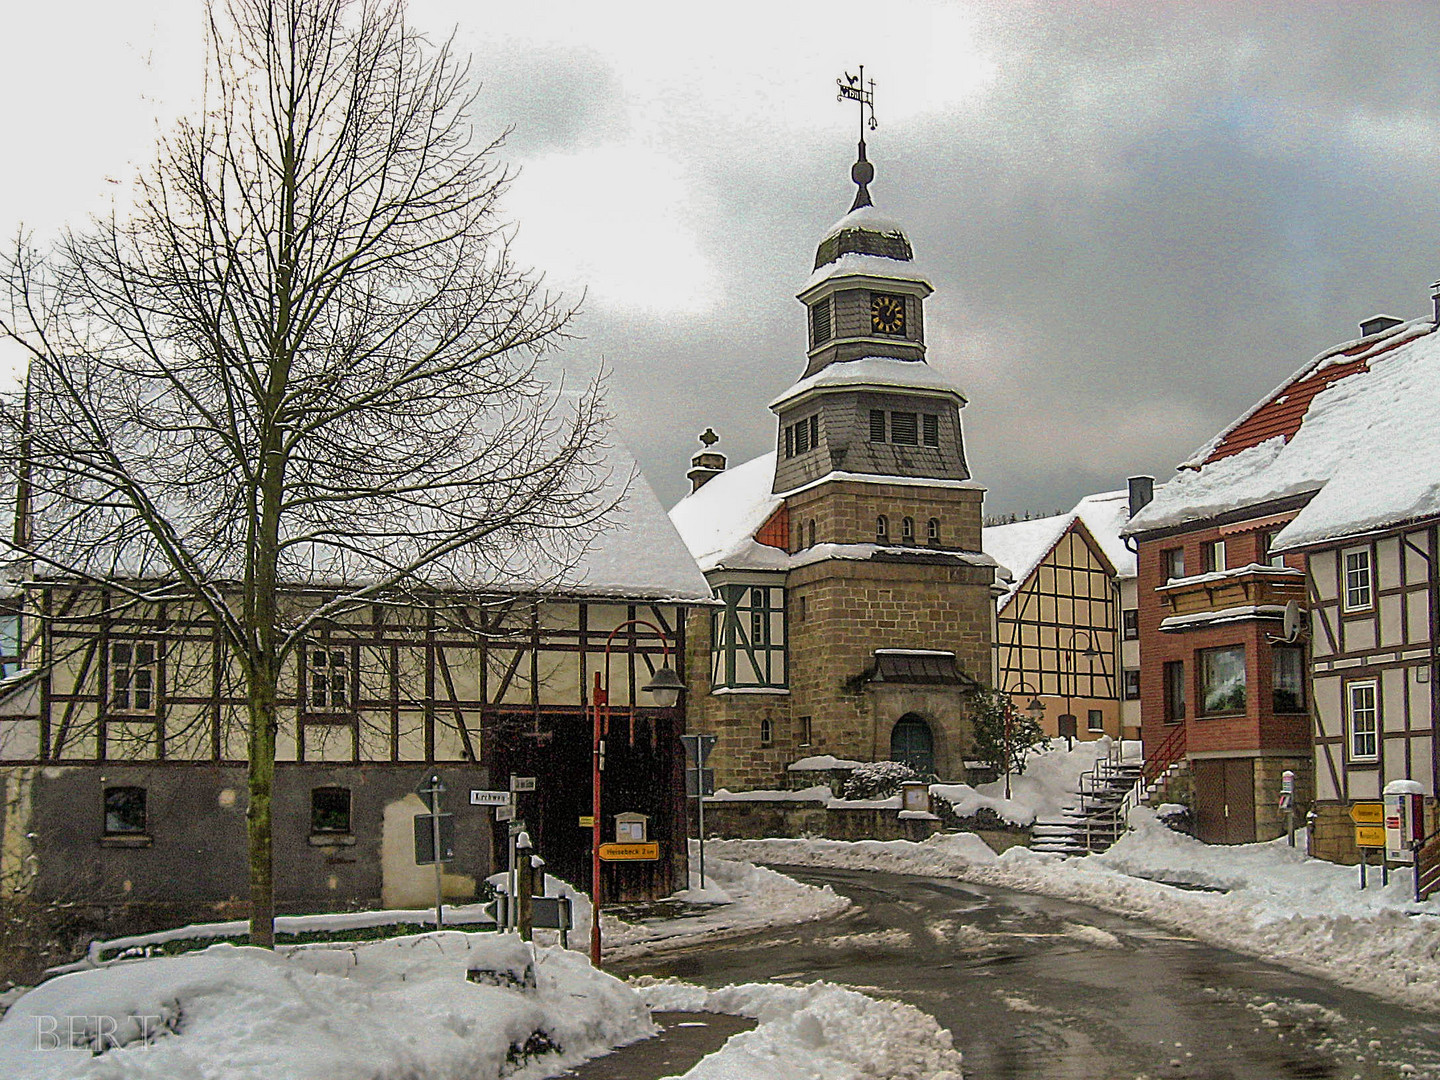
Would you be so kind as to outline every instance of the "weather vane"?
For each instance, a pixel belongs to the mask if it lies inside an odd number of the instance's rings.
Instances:
[[[866,107],[869,107],[868,127],[873,131],[878,126],[874,113],[874,80],[865,81],[863,65],[860,65],[858,77],[845,72],[843,78],[835,80],[839,89],[837,100],[853,100],[859,103],[860,111],[860,140],[863,145],[866,125]]]
[[[873,131],[878,125],[874,113],[874,80],[865,80],[864,68],[861,64],[858,77],[845,72],[843,78],[835,80],[840,91],[836,100],[852,100],[858,102],[860,110],[860,134],[857,160],[852,167],[851,176],[858,189],[851,211],[873,204],[867,187],[874,177],[874,167],[866,158],[865,134],[866,128],[866,109],[869,108],[868,128]]]

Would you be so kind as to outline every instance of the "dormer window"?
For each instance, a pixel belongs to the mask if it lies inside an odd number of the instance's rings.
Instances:
[[[831,339],[832,335],[832,302],[830,297],[826,297],[811,305],[809,309],[810,316],[811,344],[812,348],[817,348]]]

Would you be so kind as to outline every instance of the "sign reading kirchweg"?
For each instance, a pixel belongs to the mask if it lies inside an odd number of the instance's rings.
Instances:
[[[501,806],[508,805],[511,800],[511,793],[507,791],[484,790],[470,789],[470,806]]]

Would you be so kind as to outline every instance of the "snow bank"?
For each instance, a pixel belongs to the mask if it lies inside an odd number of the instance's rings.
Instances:
[[[0,1021],[0,1076],[60,1080],[275,1080],[372,1080],[379,1077],[446,1080],[545,1075],[655,1031],[642,1000],[622,983],[591,968],[584,957],[554,949],[532,949],[513,935],[440,932],[338,949],[312,948],[283,953],[219,944],[200,952],[121,964],[60,976],[23,995]],[[494,986],[467,981],[471,969],[487,971]],[[529,1065],[523,1051],[527,1046],[539,1056]],[[73,1031],[81,1049],[67,1049]]]
[[[920,843],[905,841],[755,840],[718,843],[726,855],[783,864],[871,870],[955,878],[1063,898],[1153,923],[1226,947],[1421,1008],[1440,1010],[1440,897],[1415,905],[1411,870],[1393,871],[1389,887],[1358,890],[1357,869],[1310,858],[1281,842],[1213,847],[1164,828],[1148,810],[1132,811],[1133,830],[1104,855],[1073,858],[1016,847],[997,857],[969,834],[940,834]],[[1201,886],[1225,892],[1196,892],[1179,886]]]
[[[1006,822],[1019,827],[1028,827],[1038,818],[1054,817],[1077,801],[1076,790],[1080,775],[1114,753],[1115,743],[1108,735],[1092,741],[1076,741],[1071,749],[1067,749],[1065,739],[1051,739],[1047,749],[1027,758],[1024,773],[1012,773],[1010,780],[1011,798],[1005,799],[1005,778],[973,787],[966,784],[937,784],[930,787],[932,795],[949,803],[959,817],[972,817],[978,809],[990,809]],[[1126,758],[1139,758],[1139,742],[1128,741],[1122,744],[1121,753]]]
[[[907,1004],[872,999],[860,993],[820,981],[804,986],[745,984],[716,990],[641,977],[631,983],[653,1009],[721,1012],[754,1017],[760,1021],[758,1028],[731,1038],[724,1047],[684,1074],[684,1080],[833,1080],[837,1077],[869,1080],[960,1080],[962,1055],[953,1049],[951,1037],[932,1017]]]
[[[806,885],[768,868],[732,858],[714,856],[714,842],[706,843],[706,889],[702,892],[698,886],[698,873],[691,872],[691,888],[674,897],[693,903],[719,903],[712,912],[680,918],[645,920],[632,925],[602,916],[602,931],[607,953],[622,956],[648,951],[658,944],[675,939],[692,940],[700,936],[721,938],[768,927],[812,921],[838,915],[850,906],[849,900],[836,894],[831,888]],[[697,843],[691,840],[690,857],[692,867],[697,864]]]

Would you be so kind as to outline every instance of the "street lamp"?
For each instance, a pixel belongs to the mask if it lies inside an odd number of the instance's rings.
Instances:
[[[604,680],[599,670],[595,672],[592,699],[592,890],[591,961],[597,971],[601,965],[601,931],[600,927],[601,873],[600,851],[602,830],[601,803],[601,778],[605,762],[605,738],[608,734],[609,722],[608,690],[610,681],[610,659],[612,642],[622,630],[640,626],[648,627],[661,639],[665,660],[642,690],[649,693],[659,708],[674,708],[686,686],[670,665],[670,647],[668,635],[658,626],[645,620],[631,619],[616,626],[607,637],[604,652]],[[630,717],[632,744],[634,733],[633,706]]]
[[[1071,730],[1065,733],[1067,738],[1067,749],[1073,749],[1073,734],[1078,731],[1078,725],[1073,712],[1072,697],[1078,696],[1078,676],[1076,660],[1077,656],[1075,645],[1077,637],[1083,634],[1086,638],[1087,644],[1085,650],[1080,654],[1091,660],[1102,654],[1095,648],[1092,632],[1087,629],[1076,628],[1071,630],[1068,647],[1065,652],[1070,678],[1067,688],[1066,701],[1066,715],[1060,719],[1069,719]]]
[[[1003,729],[1005,766],[1005,797],[1008,801],[1011,796],[1012,738],[1012,718],[1014,710],[1013,700],[1008,697]],[[1044,715],[1045,707],[1036,694],[1031,699],[1024,710],[1030,718],[1039,723]],[[1027,682],[1022,678],[1013,693],[1026,693]]]

